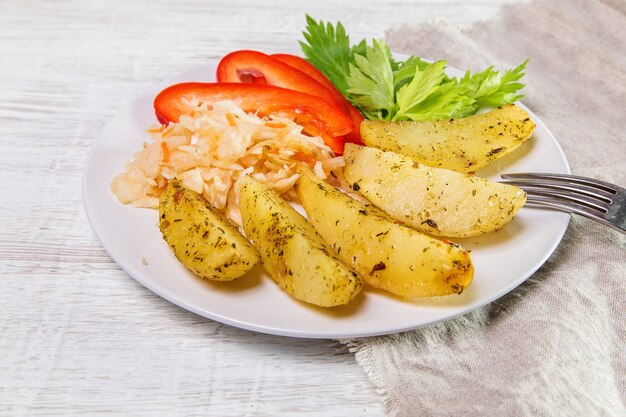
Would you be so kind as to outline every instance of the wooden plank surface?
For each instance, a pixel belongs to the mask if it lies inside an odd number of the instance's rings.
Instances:
[[[0,178],[4,193],[0,201],[0,277],[0,415],[23,416],[54,415],[213,415],[217,416],[288,415],[334,416],[383,415],[384,406],[352,355],[332,341],[309,341],[262,335],[236,329],[200,317],[168,303],[136,283],[114,263],[96,240],[83,211],[81,191],[82,173],[88,153],[100,130],[117,111],[151,84],[239,48],[295,52],[306,12],[320,19],[342,20],[354,37],[382,37],[389,27],[440,18],[463,24],[495,15],[499,1],[331,1],[299,2],[291,0],[259,1],[134,1],[126,0],[68,1],[0,1]]]

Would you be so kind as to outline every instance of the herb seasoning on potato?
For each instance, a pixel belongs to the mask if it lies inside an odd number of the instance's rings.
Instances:
[[[430,166],[448,169],[465,173],[473,173],[483,168],[493,161],[510,153],[516,149],[532,136],[535,126],[530,117],[524,110],[511,104],[499,107],[489,112],[457,119],[430,121],[407,121],[393,122],[380,120],[364,121],[361,125],[362,138],[366,145],[378,148],[384,151],[393,151],[410,157],[416,161]]]
[[[436,236],[459,237],[475,236],[497,230],[513,219],[518,210],[525,204],[526,193],[518,187],[494,182],[459,172],[426,166],[402,155],[392,152],[384,152],[378,149],[347,144],[344,153],[346,164],[343,172],[349,183],[358,183],[361,194],[392,217],[417,229]]]
[[[446,243],[405,226],[399,224],[379,209],[359,202],[310,174],[302,174],[296,185],[296,192],[311,222],[322,236],[342,259],[361,273],[365,281],[370,285],[408,299],[461,293],[471,282],[474,272],[469,253],[457,245]]]
[[[240,205],[245,233],[259,251],[265,269],[279,286],[298,300],[324,307],[330,307],[349,303],[361,291],[362,277],[336,255],[311,224],[275,192],[251,177],[245,177],[240,192]]]
[[[260,259],[255,249],[237,229],[232,223],[215,210],[203,196],[183,186],[181,180],[173,179],[165,188],[161,194],[159,206],[159,224],[163,237],[180,261],[190,270],[201,277],[212,280],[223,281],[229,281],[239,277],[249,271]]]

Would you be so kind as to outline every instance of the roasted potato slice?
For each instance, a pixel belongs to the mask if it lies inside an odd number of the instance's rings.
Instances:
[[[378,149],[346,144],[344,155],[345,159],[344,175],[352,187],[392,217],[417,229],[433,235],[453,237],[462,237],[475,236],[496,230],[510,221],[526,201],[526,193],[517,187],[494,182],[454,171],[426,166],[407,157],[393,152],[384,152]]]
[[[328,307],[347,304],[359,293],[363,280],[357,272],[340,260],[311,224],[275,192],[250,177],[245,177],[240,190],[240,206],[243,222],[244,231],[259,251],[264,267],[278,285],[296,299],[323,307]]]
[[[296,192],[307,213],[309,219],[321,235],[344,261],[361,273],[365,281],[372,286],[409,299],[420,297],[438,296],[462,292],[469,284],[473,277],[473,266],[468,252],[453,244],[448,244],[395,222],[387,215],[376,207],[362,203],[337,190],[328,184],[311,175],[301,175],[296,186]]]
[[[510,153],[532,136],[535,126],[529,115],[522,109],[510,103],[486,113],[456,119],[418,122],[410,121],[393,122],[380,120],[364,121],[361,125],[361,135],[365,144],[386,151],[393,151],[410,157],[416,161],[430,166],[448,169],[465,173],[474,173],[487,165],[494,160]]]
[[[237,229],[237,228],[218,212],[199,194],[184,187],[180,180],[175,179],[166,186],[160,197],[159,210],[160,222],[159,226],[164,238],[176,256],[186,267],[199,276],[210,280],[227,281],[237,278],[249,271],[261,259],[255,249]]]

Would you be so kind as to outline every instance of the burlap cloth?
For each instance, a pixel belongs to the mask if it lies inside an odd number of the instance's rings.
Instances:
[[[546,264],[517,290],[494,303],[458,319],[397,335],[349,341],[358,360],[382,395],[392,416],[625,416],[626,340],[626,240],[623,235],[575,215],[562,243]],[[448,59],[452,67],[480,70],[492,64],[499,68],[509,68],[529,57],[524,102],[546,123],[562,146],[575,174],[590,176],[626,185],[626,0],[539,1],[505,6],[497,17],[468,28],[457,28],[443,21],[416,27],[408,25],[391,31],[386,37],[393,50],[436,59]]]

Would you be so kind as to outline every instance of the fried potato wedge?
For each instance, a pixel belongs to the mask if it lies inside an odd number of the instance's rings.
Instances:
[[[218,212],[199,194],[184,187],[181,181],[175,179],[166,186],[160,197],[159,210],[159,226],[164,239],[168,244],[178,259],[190,270],[201,277],[212,280],[227,281],[237,278],[249,271],[261,259],[255,249],[237,229],[237,228]]]
[[[426,166],[407,157],[393,152],[384,152],[378,149],[347,144],[344,153],[345,160],[344,175],[352,187],[393,218],[432,235],[454,237],[466,237],[479,235],[496,230],[510,221],[526,201],[526,195],[524,191],[514,186],[494,182],[454,171]]]
[[[393,221],[390,217],[376,207],[359,202],[312,175],[302,174],[296,185],[296,192],[311,222],[340,258],[357,270],[369,285],[408,299],[461,293],[471,282],[474,272],[469,253],[453,243],[448,244]]]
[[[362,278],[357,272],[340,260],[311,224],[275,192],[250,177],[246,177],[240,189],[240,205],[244,230],[260,253],[264,267],[278,285],[296,299],[323,307],[328,307],[347,304],[358,294],[362,286]]]
[[[394,122],[379,120],[364,121],[361,125],[361,135],[366,145],[386,151],[393,151],[410,157],[416,161],[430,166],[448,169],[465,173],[473,173],[481,169],[493,161],[513,151],[533,135],[535,125],[526,111],[510,103],[487,113],[469,116],[464,118],[446,120],[417,122],[413,121]]]

